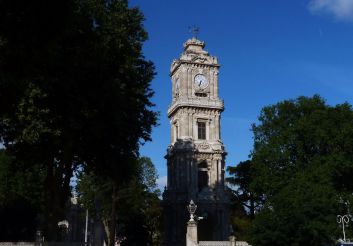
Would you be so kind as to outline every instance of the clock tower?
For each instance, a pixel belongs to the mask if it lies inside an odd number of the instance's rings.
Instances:
[[[188,220],[188,213],[186,207],[192,199],[198,206],[196,214],[204,219],[198,221],[198,232],[199,240],[206,241],[227,240],[229,235],[229,199],[224,186],[225,158],[226,154],[220,135],[220,117],[224,107],[223,101],[219,98],[218,89],[218,81],[219,65],[216,57],[210,55],[204,49],[205,43],[193,37],[184,43],[184,50],[180,58],[173,61],[171,66],[170,73],[172,84],[172,102],[169,107],[168,114],[171,125],[171,141],[166,154],[168,173],[168,184],[163,194],[164,214],[164,244],[170,246],[185,246],[186,224]]]

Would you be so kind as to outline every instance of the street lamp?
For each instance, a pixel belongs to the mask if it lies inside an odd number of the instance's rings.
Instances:
[[[34,245],[38,246],[42,246],[44,241],[44,238],[41,230],[37,230],[36,233],[36,244]]]
[[[343,241],[346,242],[345,227],[349,227],[348,226],[350,219],[351,216],[349,215],[337,215],[337,223],[342,224],[343,236]]]
[[[337,223],[342,225],[343,237],[343,241],[346,242],[346,239],[345,228],[349,226],[348,225],[351,219],[352,219],[352,215],[350,214],[349,207],[349,203],[348,201],[344,202],[343,201],[341,197],[340,198],[340,203],[344,203],[348,211],[348,213],[344,215],[337,215]]]
[[[197,207],[197,206],[193,201],[192,199],[187,207],[188,210],[190,214],[190,220],[188,221],[195,221],[194,219],[194,215],[196,211]]]

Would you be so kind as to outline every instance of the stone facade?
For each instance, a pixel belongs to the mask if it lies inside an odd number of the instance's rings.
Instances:
[[[186,41],[184,45],[184,51],[179,59],[173,61],[171,67],[170,74],[172,82],[172,102],[168,110],[168,115],[171,125],[171,142],[167,151],[168,183],[163,195],[165,218],[165,233],[164,237],[165,245],[172,246],[185,246],[186,224],[188,220],[188,215],[186,207],[190,200],[194,200],[198,205],[198,215],[205,218],[198,222],[198,235],[200,240],[226,240],[229,236],[229,200],[224,187],[225,158],[226,154],[220,135],[220,120],[224,105],[218,94],[218,77],[219,65],[216,57],[210,55],[204,50],[205,44],[201,41],[193,38]]]

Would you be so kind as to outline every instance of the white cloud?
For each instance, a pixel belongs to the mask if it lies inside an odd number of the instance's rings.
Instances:
[[[353,21],[353,0],[310,0],[309,4],[308,6],[310,11],[315,14],[323,14],[321,13],[333,15],[337,20],[349,21]]]

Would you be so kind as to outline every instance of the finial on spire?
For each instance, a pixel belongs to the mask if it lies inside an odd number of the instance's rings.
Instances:
[[[198,27],[195,25],[191,26],[189,26],[189,33],[191,33],[195,39],[196,37],[197,39],[197,35],[199,34],[199,27]]]

